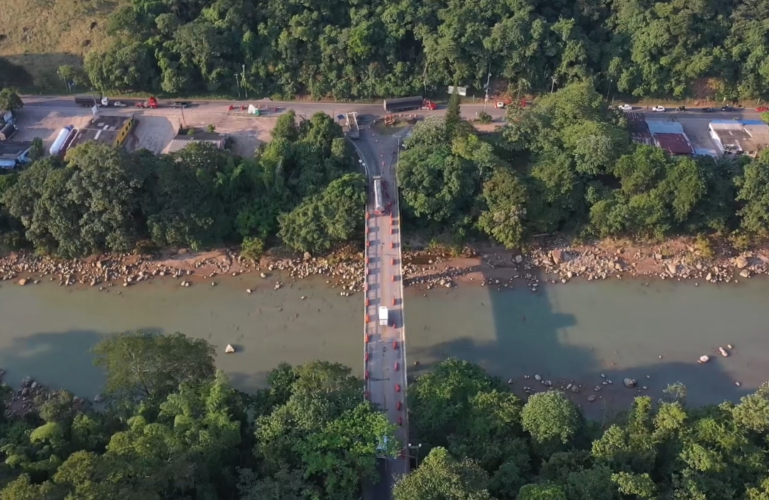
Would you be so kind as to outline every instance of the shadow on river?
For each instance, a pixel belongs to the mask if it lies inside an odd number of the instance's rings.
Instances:
[[[406,289],[408,355],[410,375],[417,375],[445,357],[455,356],[475,362],[504,379],[515,378],[513,389],[520,395],[524,385],[540,391],[546,388],[533,379],[534,373],[558,387],[572,380],[585,386],[574,398],[593,416],[599,416],[604,405],[623,408],[639,390],[624,388],[622,378],[634,378],[655,400],[670,382],[686,383],[691,404],[716,403],[752,392],[769,377],[769,333],[769,281],[755,279],[739,285],[684,285],[663,281],[644,286],[642,282],[609,280],[601,282],[573,281],[566,285],[543,285],[535,295],[522,282],[513,290],[464,284],[450,290],[439,288],[426,293],[411,287]],[[178,331],[210,341],[218,351],[217,363],[239,389],[252,391],[264,383],[265,375],[281,361],[297,364],[314,359],[342,362],[361,375],[362,294],[342,298],[321,279],[306,279],[274,290],[277,275],[265,280],[249,274],[221,279],[214,288],[206,281],[184,289],[174,279],[159,280],[126,288],[112,288],[108,293],[90,289],[61,288],[50,283],[23,287],[5,281],[0,288],[0,368],[7,370],[6,381],[14,385],[27,375],[53,387],[66,387],[79,396],[92,397],[102,389],[104,379],[87,350],[106,334],[145,328],[163,332]],[[720,357],[716,348],[730,344],[736,346],[729,358]],[[602,373],[614,382],[597,393],[592,389],[603,382]],[[225,356],[223,347],[231,342],[240,352]],[[695,362],[701,354],[711,355],[711,361],[703,365]],[[590,393],[602,397],[593,404],[586,402]]]
[[[570,383],[583,384],[579,394],[569,393],[594,418],[626,407],[635,395],[648,394],[656,401],[669,383],[682,382],[687,386],[689,404],[700,405],[738,399],[769,379],[769,367],[764,361],[769,355],[769,335],[768,280],[754,280],[739,285],[705,286],[658,281],[645,285],[642,281],[612,280],[593,282],[574,280],[567,284],[543,284],[541,275],[539,291],[533,294],[522,280],[516,283],[514,290],[493,286],[482,287],[462,285],[449,291],[439,289],[428,292],[426,297],[412,289],[407,298],[409,361],[419,360],[420,366],[410,366],[411,375],[418,375],[439,360],[452,355],[475,362],[505,380],[514,379],[512,387],[517,394],[524,395],[523,387],[527,386],[538,392],[548,388],[534,379],[535,373],[552,382],[553,387],[563,387]],[[721,357],[717,349],[728,344],[735,347],[728,358]],[[623,385],[623,378],[636,379],[637,387],[631,390]],[[698,364],[697,359],[705,353],[712,359],[706,364]],[[591,393],[599,397],[593,404],[586,400]],[[611,379],[613,384],[601,385]]]

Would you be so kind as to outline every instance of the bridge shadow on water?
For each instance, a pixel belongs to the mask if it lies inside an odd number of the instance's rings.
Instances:
[[[693,405],[716,404],[726,399],[737,401],[742,396],[755,390],[759,382],[738,385],[725,368],[727,361],[711,351],[701,352],[680,339],[670,343],[679,345],[675,356],[666,356],[668,334],[657,331],[647,337],[645,328],[659,330],[668,318],[659,319],[645,324],[638,319],[653,314],[653,304],[643,304],[659,290],[643,289],[638,282],[573,282],[566,285],[545,283],[533,294],[522,280],[516,280],[513,289],[498,285],[479,288],[477,284],[464,283],[450,291],[437,289],[427,292],[410,289],[407,298],[409,376],[413,377],[425,372],[442,359],[453,356],[480,364],[490,373],[511,382],[510,387],[518,395],[525,398],[524,385],[539,393],[549,388],[542,383],[549,380],[554,388],[565,388],[569,383],[581,385],[579,393],[567,392],[573,400],[583,406],[588,416],[598,419],[628,407],[635,395],[650,395],[656,402],[668,384],[680,382],[687,386],[688,402]],[[637,293],[640,311],[625,315],[623,307],[613,311],[615,287],[635,287],[625,291],[624,307],[630,309]],[[700,354],[709,354],[712,360],[705,365],[695,362]],[[635,379],[638,387],[631,389],[622,384],[625,378]],[[494,276],[485,273],[484,280],[493,280],[498,270]],[[588,402],[589,395],[597,395],[596,402]],[[670,325],[671,336],[678,333]],[[542,378],[542,382],[535,381],[535,374]]]

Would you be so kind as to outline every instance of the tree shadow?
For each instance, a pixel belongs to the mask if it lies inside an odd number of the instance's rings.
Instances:
[[[93,357],[89,349],[105,336],[101,333],[88,330],[68,330],[60,332],[42,332],[27,336],[12,338],[9,346],[0,350],[0,367],[6,371],[3,381],[12,387],[17,387],[24,377],[31,376],[37,381],[45,386],[57,389],[66,389],[80,397],[92,398],[101,391],[105,379],[104,372],[93,364]]]
[[[667,289],[644,288],[638,283],[618,282],[551,284],[546,277],[531,270],[510,266],[509,275],[529,273],[540,282],[537,291],[533,293],[523,280],[513,280],[514,289],[504,287],[506,279],[493,286],[503,273],[498,269],[481,272],[484,281],[492,283],[481,290],[467,288],[478,286],[469,282],[449,291],[437,289],[426,292],[429,297],[417,299],[426,305],[429,322],[407,331],[410,379],[428,370],[437,362],[451,356],[478,363],[490,373],[509,382],[512,391],[525,399],[528,393],[577,385],[579,392],[566,391],[593,418],[600,418],[603,413],[626,409],[634,397],[647,394],[657,401],[669,383],[681,382],[687,386],[690,405],[718,404],[725,399],[735,400],[756,389],[759,383],[756,379],[738,386],[733,376],[735,360],[721,358],[716,352],[717,344],[703,351],[702,340],[697,343],[687,341],[694,333],[675,329],[680,317],[651,318],[660,301],[674,293]],[[701,354],[711,355],[711,361],[705,364],[696,363]],[[633,379],[637,385],[630,389],[622,382],[626,378]],[[689,304],[685,302],[670,307],[702,307],[693,302]],[[644,335],[646,327],[656,329],[653,335]],[[408,313],[411,322],[423,313]],[[633,287],[621,292],[615,287]],[[587,401],[590,395],[595,395],[595,402]],[[653,320],[643,324],[644,316]],[[669,334],[656,330],[669,329]]]

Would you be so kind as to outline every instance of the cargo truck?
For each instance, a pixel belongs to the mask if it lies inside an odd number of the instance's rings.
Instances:
[[[432,101],[425,99],[421,96],[411,97],[384,100],[384,110],[388,113],[393,113],[411,110],[425,109],[428,110],[435,110],[437,106]]]
[[[389,317],[388,308],[385,306],[380,306],[379,309],[379,322],[380,326],[388,326],[389,322]]]
[[[87,107],[100,106],[107,107],[110,103],[109,98],[94,94],[82,94],[80,95],[75,95],[74,98],[75,103],[81,106]]]

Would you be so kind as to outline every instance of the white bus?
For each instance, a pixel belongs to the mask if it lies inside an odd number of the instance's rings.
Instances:
[[[383,197],[382,184],[381,176],[374,176],[373,179],[374,201],[374,211],[375,215],[383,215],[385,212],[383,201]]]

